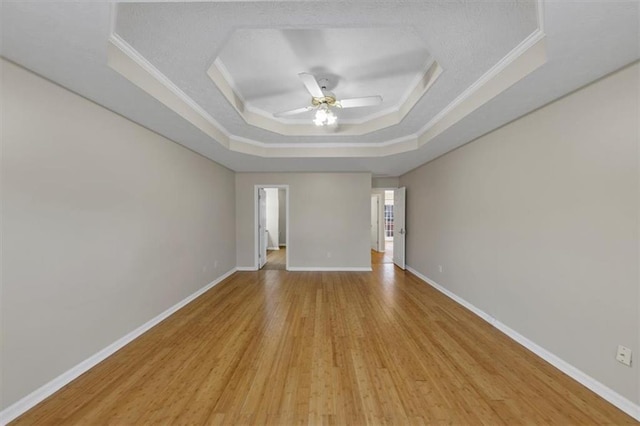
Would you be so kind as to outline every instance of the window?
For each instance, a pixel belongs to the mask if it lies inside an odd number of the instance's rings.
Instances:
[[[394,219],[393,215],[394,195],[394,190],[386,190],[384,195],[385,195],[384,215],[385,231],[385,239],[392,239],[393,237]]]
[[[384,214],[385,236],[387,237],[393,237],[393,204],[389,205],[385,203],[384,210]]]

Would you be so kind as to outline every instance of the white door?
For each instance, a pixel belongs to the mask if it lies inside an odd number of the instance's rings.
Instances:
[[[394,190],[393,224],[393,262],[399,267],[404,270],[405,268],[405,241],[406,233],[405,218],[406,188],[402,187]]]
[[[266,192],[264,188],[259,188],[258,191],[259,202],[258,217],[258,232],[259,252],[258,256],[259,264],[259,270],[266,264],[267,252],[267,240],[266,215]]]
[[[378,211],[379,208],[378,203],[379,205],[378,197],[374,195],[371,198],[371,225],[370,232],[371,246],[372,250],[379,250],[378,234],[379,222]]]

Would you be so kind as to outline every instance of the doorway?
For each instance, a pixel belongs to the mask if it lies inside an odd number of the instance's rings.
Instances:
[[[371,197],[371,215],[372,219],[371,232],[372,264],[393,264],[393,247],[394,213],[393,209],[394,197],[394,189],[375,189]]]
[[[289,185],[255,185],[255,265],[257,270],[288,270],[289,260]]]
[[[394,223],[394,190],[384,190],[384,245],[385,257],[387,261],[383,263],[393,263],[393,253]]]
[[[406,266],[405,261],[406,231],[405,221],[406,203],[406,187],[401,187],[392,191],[393,197],[392,206],[393,218],[392,253],[393,263],[397,266],[404,270]]]
[[[381,220],[381,231],[382,237],[378,241],[378,251],[374,247],[374,234],[373,229],[375,220],[374,207],[375,202],[373,194],[372,196],[371,211],[372,221],[371,244],[372,248],[372,263],[377,264],[394,264],[405,270],[405,239],[406,235],[405,222],[405,208],[406,190],[403,186],[402,188],[384,190],[380,195],[384,203],[380,210]]]

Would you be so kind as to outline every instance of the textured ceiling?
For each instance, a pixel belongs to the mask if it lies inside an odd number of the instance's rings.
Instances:
[[[111,5],[103,2],[80,3],[70,2],[19,2],[3,1],[1,10],[2,56],[86,97],[234,170],[241,171],[368,171],[378,175],[397,176],[580,87],[639,58],[639,4],[635,1],[545,2],[543,10],[547,62],[542,66],[416,150],[380,158],[367,157],[331,158],[266,158],[230,151],[107,66],[106,44],[111,30]],[[161,63],[153,63],[171,78],[173,82],[196,99],[198,83],[190,78],[190,73],[198,73],[198,78],[206,79],[205,70],[220,53],[213,48],[200,50],[193,63],[198,70],[174,55],[184,47],[185,39],[194,35],[189,22],[207,21],[209,7],[217,7],[218,16],[210,25],[211,32],[207,37],[210,47],[226,40],[227,31],[215,26],[233,15],[240,17],[270,8],[278,10],[288,19],[291,28],[307,27],[310,22],[301,20],[300,13],[315,14],[317,19],[307,18],[317,28],[334,28],[383,25],[386,21],[397,28],[395,9],[409,7],[411,2],[389,3],[314,2],[261,3],[188,4],[189,18],[180,13],[180,5],[119,5],[125,7],[151,10],[150,15],[135,18],[144,20],[168,7],[176,11],[176,15],[153,20],[152,33],[173,33],[181,36],[154,41],[153,37],[140,38],[139,51],[159,49],[165,61],[176,60],[175,75]],[[471,47],[480,39],[498,43],[503,36],[509,38],[508,30],[503,34],[500,28],[485,28],[486,22],[473,17],[495,12],[503,3],[474,2],[466,5],[465,17],[468,26],[447,22],[436,22],[431,36],[425,39],[425,47],[444,67],[443,77],[470,59],[473,64],[482,61]],[[283,140],[280,136],[246,125],[209,81],[210,92],[201,94],[203,107],[225,109],[215,117],[235,131],[258,140]],[[454,93],[454,84],[466,87],[480,75],[472,75],[465,81],[438,81],[423,99],[425,111],[417,115],[413,110],[402,124],[408,130],[419,128],[444,105],[433,105],[446,93]],[[368,141],[385,141],[399,134],[395,126],[362,138]],[[448,32],[460,34],[451,51],[442,47],[449,43]],[[428,2],[431,7],[442,13],[451,2]],[[378,22],[361,23],[362,18],[383,11]],[[264,28],[263,24],[241,24],[237,27]],[[306,137],[295,140],[316,141],[320,138]],[[334,140],[349,141],[348,137],[336,136]],[[493,63],[502,59],[496,51]],[[476,73],[483,73],[480,67],[473,66]],[[219,97],[215,102],[209,93]]]
[[[231,134],[264,143],[294,142],[298,144],[325,142],[340,143],[385,142],[415,133],[488,70],[526,38],[537,28],[536,1],[470,2],[280,2],[276,7],[270,2],[248,3],[144,3],[119,4],[115,32],[213,117]],[[409,89],[409,81],[370,81],[377,77],[383,79],[403,70],[412,62],[424,68],[425,53],[433,56],[444,70],[437,82],[398,125],[361,137],[330,133],[325,136],[285,136],[247,125],[204,72],[219,55],[235,79],[243,66],[251,69],[237,77],[247,86],[268,88],[270,81],[288,92],[270,94],[288,105],[280,110],[302,106],[309,102],[303,91],[295,92],[297,73],[318,70],[340,77],[352,76],[345,85],[349,96],[383,95],[399,100]],[[398,39],[374,36],[381,49],[361,42],[364,35],[374,33],[376,28],[381,28]],[[256,45],[251,44],[256,29],[286,29],[290,31],[270,33]],[[275,62],[272,53],[286,57],[283,64],[270,65],[275,69],[255,68],[251,65]],[[285,39],[281,44],[280,35],[291,35],[294,30],[306,30],[305,37]],[[372,113],[368,109],[346,112],[346,118],[361,118],[361,114]],[[245,33],[244,39],[238,41],[236,28]],[[393,106],[393,101],[382,105],[382,109]],[[327,29],[344,28],[337,34]],[[322,41],[323,35],[331,39],[331,43]],[[342,96],[339,81],[336,92]],[[338,46],[338,35],[343,38]],[[292,93],[296,98],[285,98]]]
[[[269,116],[276,112],[309,106],[311,98],[296,74],[304,71],[311,73],[318,79],[326,79],[328,83],[326,87],[340,99],[377,95],[383,96],[382,105],[363,108],[336,110],[341,122],[365,117],[398,106],[406,98],[417,82],[424,74],[432,60],[425,46],[412,27],[377,27],[371,28],[268,29],[242,29],[234,31],[224,45],[218,57],[231,78],[245,105]],[[289,118],[289,121],[311,122],[313,111]]]

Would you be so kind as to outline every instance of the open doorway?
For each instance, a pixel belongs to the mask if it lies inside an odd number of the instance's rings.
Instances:
[[[405,210],[406,188],[400,188],[381,191],[378,193],[382,199],[383,203],[380,215],[382,221],[380,235],[376,244],[374,240],[375,217],[374,206],[375,202],[374,193],[372,196],[372,231],[371,239],[372,255],[372,263],[395,264],[402,269],[405,269],[405,238],[406,234],[405,223]]]
[[[393,231],[394,225],[393,216],[393,200],[394,190],[375,189],[371,196],[371,237],[372,263],[380,264],[381,263],[393,263]]]
[[[273,270],[286,270],[289,262],[288,247],[289,235],[289,202],[288,185],[255,185],[255,259],[256,269]]]
[[[394,203],[394,190],[385,190],[384,194],[384,254],[383,263],[393,263],[393,248],[394,226],[394,211],[393,207]]]

